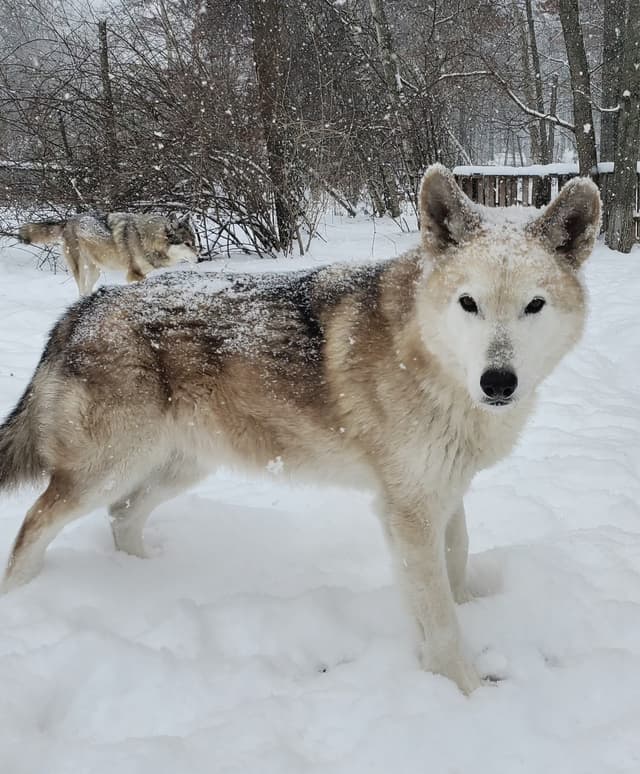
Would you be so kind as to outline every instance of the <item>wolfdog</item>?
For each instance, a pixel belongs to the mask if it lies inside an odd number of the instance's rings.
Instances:
[[[254,471],[279,469],[292,475],[375,488],[380,515],[418,631],[423,668],[452,678],[464,693],[474,690],[481,681],[461,642],[454,603],[468,600],[465,578],[468,544],[463,497],[474,474],[508,454],[532,409],[535,389],[582,334],[586,303],[578,270],[592,250],[599,228],[600,202],[597,187],[587,179],[572,179],[542,214],[526,223],[490,223],[489,212],[467,200],[445,167],[434,165],[425,174],[420,190],[421,246],[395,259],[361,266],[335,265],[302,272],[223,279],[196,273],[168,273],[131,286],[104,287],[70,307],[54,327],[30,385],[0,430],[0,487],[46,478],[48,486],[26,515],[12,549],[4,581],[5,590],[34,576],[42,565],[46,547],[65,525],[101,505],[108,505],[116,548],[143,556],[142,528],[152,509],[219,466],[243,466]]]
[[[170,266],[182,261],[197,262],[195,233],[189,222],[188,215],[180,219],[175,217],[167,218],[159,215],[137,214],[116,212],[107,214],[95,213],[82,213],[65,220],[52,220],[22,224],[19,229],[19,238],[26,243],[49,243],[61,239],[66,261],[73,274],[81,296],[91,293],[102,268],[125,270],[128,283],[143,280],[152,269]]]

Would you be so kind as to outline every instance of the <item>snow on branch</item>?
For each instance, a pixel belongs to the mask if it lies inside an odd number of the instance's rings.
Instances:
[[[470,77],[486,75],[492,75],[491,71],[485,70],[477,70],[475,71],[465,71],[446,73],[441,74],[437,79],[435,83],[449,79]]]
[[[501,85],[505,92],[509,97],[523,112],[536,118],[542,120],[558,125],[575,133],[575,125],[562,119],[555,115],[543,113],[525,104],[515,93],[504,79],[494,71],[490,71],[489,73],[493,79]]]

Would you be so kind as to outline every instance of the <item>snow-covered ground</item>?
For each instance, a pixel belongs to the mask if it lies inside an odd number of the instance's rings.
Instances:
[[[593,309],[583,342],[544,387],[539,409],[513,456],[475,481],[468,499],[474,588],[487,594],[458,609],[463,629],[476,663],[506,676],[465,699],[448,680],[419,671],[412,645],[411,627],[394,584],[386,548],[366,494],[327,488],[289,488],[277,477],[247,480],[224,472],[158,510],[146,531],[153,558],[140,560],[114,552],[105,513],[97,513],[64,531],[49,550],[44,571],[33,583],[0,599],[0,773],[5,774],[396,774],[573,774],[640,772],[640,261],[639,251],[623,257],[599,246],[586,271]],[[33,252],[0,244],[0,411],[8,411],[25,387],[52,321],[77,294],[71,277],[35,270]],[[202,269],[286,269],[331,260],[395,255],[418,241],[391,222],[351,221],[331,218],[309,256],[296,260],[220,262]],[[0,556],[2,563],[34,492],[1,497]]]

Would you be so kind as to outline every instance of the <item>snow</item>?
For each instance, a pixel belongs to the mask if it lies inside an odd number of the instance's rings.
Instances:
[[[551,176],[579,175],[579,168],[577,163],[557,163],[542,165],[516,166],[492,165],[488,166],[468,165],[461,165],[453,168],[453,174],[460,177],[469,176],[534,176],[538,177]],[[599,173],[612,173],[614,168],[613,162],[599,162],[597,168]],[[640,174],[640,161],[637,161],[637,170]],[[584,131],[587,132],[587,124]]]
[[[454,167],[452,171],[454,175],[459,176],[488,175],[486,176],[537,176],[542,177],[550,175],[574,175],[578,174],[578,165],[574,163],[558,163],[543,165],[516,166],[502,165],[481,166],[475,165],[462,165]]]
[[[45,568],[35,581],[0,600],[0,771],[15,774],[192,774],[328,774],[519,773],[608,774],[639,771],[640,658],[640,376],[638,367],[640,254],[619,255],[599,245],[586,270],[592,310],[583,341],[543,387],[539,409],[510,459],[477,478],[468,497],[472,586],[484,595],[458,609],[465,639],[477,665],[505,679],[464,698],[448,680],[419,671],[412,646],[411,626],[394,582],[384,542],[367,494],[330,488],[289,487],[277,459],[263,479],[248,479],[223,471],[157,511],[146,532],[152,558],[141,560],[114,552],[105,513],[97,513],[68,528],[50,547]],[[71,277],[36,270],[33,249],[10,246],[0,242],[0,410],[9,411],[27,382],[53,319],[77,296]],[[242,258],[197,267],[209,271],[275,271],[319,265],[335,257],[365,261],[400,253],[417,242],[417,234],[402,234],[393,222],[336,217],[328,218],[322,236],[304,259],[261,260]],[[2,496],[0,539],[2,562],[34,492]]]

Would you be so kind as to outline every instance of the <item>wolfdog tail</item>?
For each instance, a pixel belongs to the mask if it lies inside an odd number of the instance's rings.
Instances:
[[[38,450],[37,439],[37,425],[33,416],[32,403],[32,395],[34,387],[32,382],[28,387],[15,407],[0,428],[0,489],[15,488],[21,484],[36,480],[44,469]]]
[[[45,220],[47,221],[31,222],[23,224],[19,227],[18,234],[20,240],[25,243],[46,244],[54,241],[60,238],[66,224],[66,220]]]

